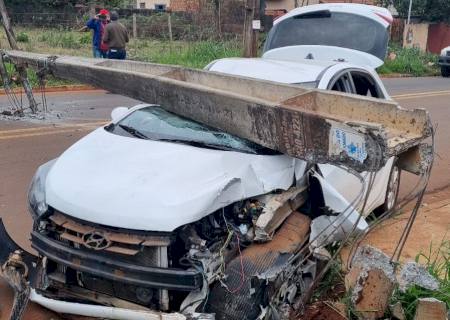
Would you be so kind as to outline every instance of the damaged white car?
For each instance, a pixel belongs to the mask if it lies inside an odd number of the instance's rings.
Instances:
[[[291,311],[300,308],[302,295],[316,276],[315,257],[307,254],[311,220],[311,247],[316,248],[340,238],[336,230],[349,231],[361,215],[365,216],[377,208],[392,209],[398,193],[399,173],[393,158],[378,172],[368,189],[369,173],[362,173],[362,181],[345,170],[328,165],[314,165],[276,152],[251,142],[171,113],[156,105],[139,105],[129,109],[121,107],[113,110],[111,123],[94,131],[69,148],[58,158],[40,167],[32,181],[29,192],[29,207],[34,220],[31,242],[39,257],[23,253],[23,259],[30,269],[31,300],[57,312],[114,319],[225,319],[229,320],[286,319]],[[210,64],[209,70],[366,95],[388,99],[387,93],[373,69],[386,51],[389,13],[381,8],[352,5],[320,5],[297,9],[280,19],[269,36],[264,57],[256,60],[234,59],[221,60]],[[379,56],[356,49],[302,45],[276,40],[279,30],[301,24],[301,29],[319,22],[331,29],[352,18],[352,28],[371,28],[376,31],[372,44]],[[0,236],[10,252],[18,249],[2,228]],[[322,225],[332,223],[333,227],[318,238]],[[362,218],[356,227],[362,232],[368,227]],[[371,66],[366,68],[349,60],[353,58]],[[368,202],[362,206],[366,193]]]

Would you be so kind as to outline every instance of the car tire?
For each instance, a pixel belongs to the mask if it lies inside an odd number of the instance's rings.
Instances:
[[[385,202],[373,212],[378,216],[379,216],[387,211],[391,210],[396,206],[397,202],[399,191],[400,184],[401,170],[398,165],[394,162],[390,173],[385,196]]]
[[[450,77],[450,67],[448,66],[441,66],[441,73],[442,77]]]

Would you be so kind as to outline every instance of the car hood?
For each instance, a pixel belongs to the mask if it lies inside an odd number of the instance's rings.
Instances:
[[[370,67],[374,69],[379,67],[384,64],[384,61],[373,55],[362,51],[340,47],[320,45],[299,45],[295,46],[290,46],[278,48],[267,51],[263,54],[263,58],[268,59],[301,62],[309,59],[318,61],[339,62],[347,62],[359,66]]]
[[[220,208],[237,201],[254,196],[264,194],[277,189],[288,189],[294,181],[296,168],[299,177],[303,176],[300,168],[304,168],[304,162],[282,155],[274,155],[268,156],[199,148],[181,144],[138,139],[115,135],[100,128],[79,141],[60,156],[51,169],[46,180],[46,202],[57,210],[79,219],[108,226],[132,229],[170,232],[182,225],[196,221]]]
[[[215,61],[208,65],[205,69],[212,71],[241,76],[277,82],[281,83],[294,84],[317,81],[321,73],[329,67],[335,64],[334,62],[327,62],[311,60],[302,60],[300,64],[298,59],[280,59],[274,54],[274,59],[268,58],[225,58]]]

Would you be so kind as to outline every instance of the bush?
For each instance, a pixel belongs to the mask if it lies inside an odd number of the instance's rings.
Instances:
[[[393,60],[386,59],[385,64],[378,69],[378,73],[385,74],[391,73],[410,74],[416,76],[435,75],[439,73],[437,65],[438,60],[438,56],[428,53],[424,53],[417,48],[402,48],[395,45],[389,48],[389,52],[394,52],[397,57]]]
[[[74,32],[61,32],[51,30],[53,31],[47,31],[42,33],[38,38],[38,40],[47,44],[51,47],[59,47],[69,49],[77,49],[81,48],[81,44],[85,44],[86,39],[84,34],[79,40]],[[90,38],[88,38],[88,43],[90,42]]]
[[[24,33],[26,32],[21,32],[16,36],[16,40],[19,42],[21,42],[26,43],[30,41],[28,34]]]
[[[91,36],[90,34],[86,34],[82,36],[79,39],[79,43],[83,45],[87,45],[91,44],[92,40]]]

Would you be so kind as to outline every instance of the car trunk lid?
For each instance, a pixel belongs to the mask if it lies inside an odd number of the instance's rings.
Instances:
[[[387,52],[389,36],[389,26],[393,18],[387,9],[364,5],[346,4],[325,4],[309,6],[293,10],[277,22],[269,33],[264,50],[264,57],[292,60],[307,59],[319,59],[337,61],[346,61],[354,64],[375,67],[382,65]]]

